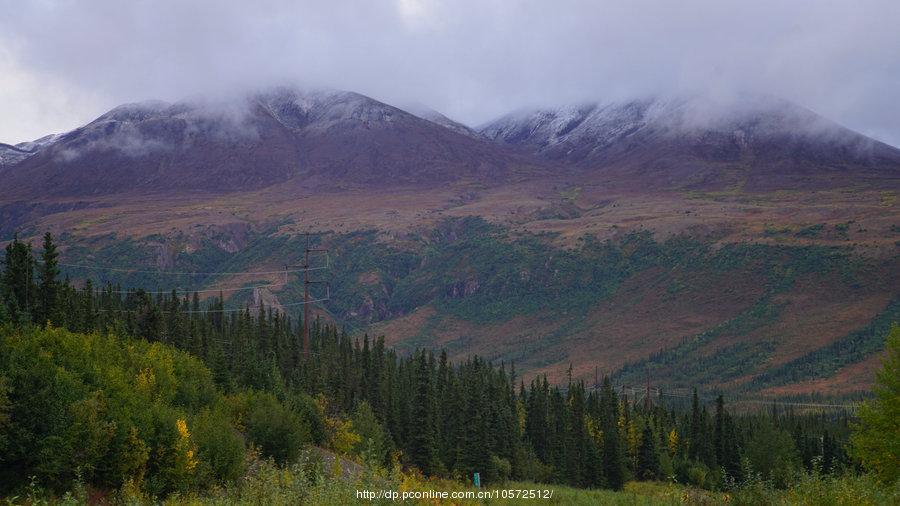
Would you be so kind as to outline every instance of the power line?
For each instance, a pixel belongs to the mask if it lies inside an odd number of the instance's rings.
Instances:
[[[210,272],[198,272],[156,271],[84,265],[80,264],[59,263],[58,265],[70,267],[94,270],[103,270],[117,272],[175,275],[243,275],[266,274],[284,274],[285,281],[288,273],[326,270],[327,266],[314,267],[310,268],[284,269],[277,271]],[[155,290],[133,289],[105,291],[105,293],[128,294],[140,291],[147,294],[168,294],[173,291],[187,293],[204,293],[227,292],[249,290],[285,285],[287,281],[274,283],[248,286],[203,289],[175,288],[170,290]]]
[[[216,309],[186,310],[182,311],[159,310],[160,313],[169,314],[173,313],[188,314],[222,313],[233,312],[242,312],[248,309],[249,306],[242,308]],[[279,304],[280,307],[289,307],[303,305],[330,300],[330,296],[322,298],[285,304]],[[131,312],[138,311],[138,309],[96,309],[96,311],[103,312]],[[269,306],[274,308],[274,305]]]
[[[858,405],[848,404],[820,403],[811,403],[769,400],[749,399],[733,398],[729,400],[730,404],[748,403],[766,405],[790,406],[801,407],[842,409],[855,410]],[[674,393],[665,391],[658,388],[651,388],[649,391],[651,395],[671,397],[683,399],[691,399],[693,395]],[[628,392],[633,397],[645,391],[645,387],[638,387],[623,385],[615,385],[614,389],[620,389],[624,392]],[[600,387],[594,387],[595,390]]]
[[[274,271],[246,271],[224,272],[198,272],[146,270],[96,266],[78,264],[58,263],[58,265],[67,267],[94,270],[103,270],[115,272],[140,273],[174,275],[243,275],[266,274],[276,274],[323,270],[328,266],[310,268],[285,269]]]
[[[139,289],[117,290],[108,291],[102,290],[103,293],[125,294],[137,293],[139,292],[147,294],[170,294],[172,291],[190,293],[230,292],[235,291],[248,290],[260,288],[266,288],[278,286],[283,286],[283,282],[269,284],[238,287],[231,287],[212,289],[205,289],[197,290],[176,288],[169,290],[150,291]]]
[[[857,405],[838,404],[820,403],[785,402],[779,401],[773,401],[757,400],[746,399],[742,400],[737,400],[731,401],[732,404],[741,403],[749,403],[771,405],[773,404],[778,405],[805,407],[838,408],[849,409],[856,409]]]

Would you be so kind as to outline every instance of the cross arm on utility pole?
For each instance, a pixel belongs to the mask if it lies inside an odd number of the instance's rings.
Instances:
[[[310,335],[309,326],[309,286],[312,284],[326,284],[327,298],[330,298],[330,284],[326,281],[312,281],[309,279],[310,263],[310,252],[326,252],[326,269],[328,266],[327,248],[310,248],[310,235],[307,231],[305,235],[306,243],[304,254],[304,263],[302,266],[304,277],[304,298],[303,337],[303,344],[304,360],[308,360],[309,356]]]

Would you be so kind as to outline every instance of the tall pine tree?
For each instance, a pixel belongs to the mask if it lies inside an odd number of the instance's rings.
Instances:
[[[51,234],[47,232],[44,236],[43,242],[42,261],[38,271],[39,282],[38,287],[38,302],[35,313],[35,322],[39,324],[52,323],[59,323],[58,309],[58,289],[59,283],[57,279],[59,275],[58,260],[58,253]]]

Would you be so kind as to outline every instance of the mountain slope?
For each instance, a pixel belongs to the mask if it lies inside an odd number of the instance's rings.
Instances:
[[[759,190],[807,183],[830,186],[843,183],[839,178],[851,177],[896,183],[900,175],[900,150],[847,129],[790,102],[769,97],[745,96],[735,100],[717,101],[700,95],[670,99],[655,98],[606,104],[592,103],[560,108],[516,112],[482,126],[479,130],[484,136],[502,145],[524,148],[544,158],[592,170],[604,170],[608,174],[654,186],[701,187],[740,183]]]
[[[421,104],[413,104],[403,109],[421,118],[444,127],[461,134],[475,138],[481,138],[481,136],[476,130],[449,118],[443,114],[435,110]]]
[[[0,167],[7,165],[13,165],[32,155],[32,151],[20,148],[20,147],[2,143],[0,143]]]

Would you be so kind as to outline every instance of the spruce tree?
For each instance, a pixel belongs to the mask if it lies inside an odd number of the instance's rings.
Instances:
[[[721,393],[716,399],[716,411],[714,424],[713,443],[716,463],[720,466],[724,464],[726,456],[726,436],[724,399]]]
[[[59,274],[58,263],[58,253],[51,234],[48,232],[44,235],[42,257],[42,263],[38,269],[39,283],[38,290],[39,300],[35,315],[35,322],[41,325],[48,323],[59,323],[58,310],[58,279]]]
[[[34,276],[34,260],[30,243],[20,242],[17,235],[5,248],[5,258],[3,276],[3,298],[12,319],[19,322],[30,319],[33,310],[35,297]]]
[[[603,468],[605,481],[608,488],[619,491],[624,485],[625,477],[623,463],[624,458],[620,443],[620,438],[618,428],[618,399],[607,376],[603,381],[600,405],[602,414],[601,427],[603,434]]]
[[[652,430],[648,422],[644,428],[641,442],[638,453],[637,475],[639,479],[646,480],[655,480],[659,478],[660,474],[660,462]]]
[[[414,376],[415,386],[415,394],[413,402],[410,429],[411,436],[409,450],[409,457],[411,462],[427,475],[432,472],[434,464],[435,444],[433,410],[434,400],[426,354],[423,350],[418,354]]]

